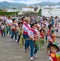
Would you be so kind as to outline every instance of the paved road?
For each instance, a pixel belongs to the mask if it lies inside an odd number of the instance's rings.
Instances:
[[[14,41],[11,40],[10,37],[6,36],[8,37],[1,38],[3,37],[0,37],[0,61],[30,61],[29,58],[29,53],[26,54],[24,51],[24,46],[21,50],[18,44]],[[40,50],[39,50],[38,54],[38,58],[33,60],[36,61],[48,61],[48,57],[46,53],[46,47],[42,46],[44,47]],[[60,43],[60,41],[57,42]]]
[[[60,38],[60,31],[56,33],[56,35],[59,39]]]

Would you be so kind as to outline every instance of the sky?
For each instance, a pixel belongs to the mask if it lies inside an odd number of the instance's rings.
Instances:
[[[4,1],[11,2],[20,3],[24,3],[29,4],[42,2],[60,2],[60,0],[0,0],[0,2]]]

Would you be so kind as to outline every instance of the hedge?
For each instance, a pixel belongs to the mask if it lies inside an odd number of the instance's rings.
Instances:
[[[15,16],[13,15],[18,15],[18,12],[1,12],[0,10],[0,15],[5,15],[9,16],[10,15]]]

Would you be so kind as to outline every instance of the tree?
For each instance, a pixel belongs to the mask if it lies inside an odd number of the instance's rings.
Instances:
[[[42,9],[40,9],[38,13],[38,15],[42,16]]]
[[[38,7],[36,7],[35,6],[34,11],[37,11]]]

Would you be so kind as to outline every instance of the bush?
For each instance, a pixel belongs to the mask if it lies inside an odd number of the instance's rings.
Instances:
[[[0,15],[6,15],[7,16],[12,15],[10,16],[18,15],[18,12],[4,12],[0,11]]]
[[[40,9],[38,13],[38,15],[42,16],[42,9]]]

